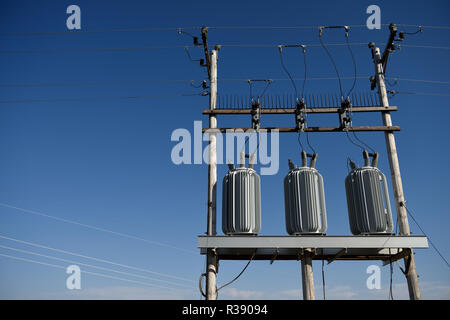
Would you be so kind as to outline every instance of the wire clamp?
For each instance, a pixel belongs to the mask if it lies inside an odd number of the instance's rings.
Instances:
[[[342,99],[341,103],[341,107],[339,110],[339,117],[340,125],[341,129],[345,130],[349,128],[350,127],[352,123],[351,112],[352,105],[350,99],[347,97],[346,99]]]
[[[297,131],[302,132],[303,132],[306,127],[306,119],[304,115],[305,110],[306,108],[306,104],[303,98],[301,101],[297,100],[296,104],[295,115],[296,127]]]

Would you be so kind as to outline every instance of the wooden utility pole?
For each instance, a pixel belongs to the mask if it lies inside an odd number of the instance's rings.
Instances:
[[[207,236],[216,236],[216,205],[217,183],[217,161],[216,138],[216,133],[210,132],[209,135],[209,154],[208,177],[208,203]],[[206,269],[206,300],[216,300],[217,298],[216,276],[217,272],[217,257],[213,249],[209,249],[207,254]],[[206,59],[211,62],[208,66],[210,81],[210,110],[216,110],[217,94],[217,60],[218,50],[212,50],[210,59]],[[217,128],[216,114],[209,114],[209,128],[213,129]],[[204,38],[204,43],[206,43],[206,35]]]
[[[410,236],[410,230],[405,205],[404,207],[405,202],[397,152],[395,139],[392,131],[385,131],[385,137],[390,168],[391,178],[393,186],[397,217],[400,235],[405,236]],[[369,45],[372,51],[373,60],[375,65],[375,79],[379,96],[382,106],[388,108],[389,106],[388,98],[384,78],[383,60],[380,54],[380,49],[376,47],[371,42]],[[420,300],[421,297],[414,255],[412,249],[410,249],[410,255],[404,258],[405,268],[410,300]],[[391,116],[389,111],[382,112],[382,117],[384,126],[392,126]],[[383,58],[387,60],[387,56]]]
[[[301,263],[302,277],[303,299],[306,300],[315,300],[315,293],[313,273],[312,266],[312,253],[311,249],[303,249],[303,258]]]

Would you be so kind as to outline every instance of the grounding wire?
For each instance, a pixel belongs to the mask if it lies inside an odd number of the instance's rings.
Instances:
[[[411,217],[416,224],[424,235],[425,235],[430,243],[434,249],[445,263],[450,269],[450,264],[446,259],[441,253],[432,241],[428,235],[427,235],[418,222],[415,218],[412,212],[407,208],[405,203],[403,203],[403,205],[405,208],[410,217]]]
[[[250,259],[242,270],[235,278],[223,285],[216,289],[216,293],[217,292],[223,288],[231,284],[237,280],[245,271],[248,267],[255,256],[256,254],[256,249],[255,251],[252,255]]]

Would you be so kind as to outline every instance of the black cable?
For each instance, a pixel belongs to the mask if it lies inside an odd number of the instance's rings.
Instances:
[[[428,240],[434,249],[446,264],[450,269],[450,265],[449,263],[441,253],[431,240],[429,236],[426,234],[417,221],[414,217],[411,211],[407,208],[405,204],[403,202],[403,205],[405,208],[407,212],[419,228],[424,235],[428,238]]]
[[[351,139],[349,133],[348,135],[348,130],[345,130],[346,134],[347,137],[350,142],[354,145],[358,147],[362,150],[364,150],[366,149],[362,146],[356,143]]]
[[[221,286],[216,290],[217,292],[223,288],[231,284],[239,278],[245,271],[253,259],[256,254],[256,249],[255,251],[246,265],[240,273],[232,280],[225,284]]]
[[[389,251],[390,267],[390,281],[389,294],[389,298],[392,300],[394,300],[393,293],[393,270],[392,261],[391,250],[389,247]]]
[[[296,101],[298,99],[298,95],[297,88],[293,79],[291,75],[288,70],[284,64],[282,54],[282,48],[283,47],[279,46],[279,52],[281,65],[283,69],[288,76],[294,88]]]
[[[323,296],[323,300],[326,300],[326,296],[325,281],[324,264],[324,260],[322,260],[322,280]]]
[[[303,144],[301,142],[301,135],[300,137],[301,131],[298,131],[298,139],[297,139],[302,151],[306,148],[303,147]]]
[[[349,43],[348,36],[346,36],[346,40],[347,46],[351,56],[354,68],[354,78],[352,86],[347,94],[347,97],[349,97],[351,92],[352,92],[356,84],[357,76],[357,67],[354,55]]]
[[[418,26],[418,30],[415,32],[403,32],[403,34],[408,35],[414,35],[418,33],[422,33],[423,32],[422,27],[423,26]]]
[[[310,148],[313,152],[314,153],[316,153],[315,149],[311,146],[309,139],[309,136],[307,131],[306,134],[307,143]]]
[[[305,85],[307,78],[307,71],[306,54],[306,47],[302,47],[302,49],[304,60],[303,58],[304,66],[304,79],[302,87],[302,94],[301,98],[304,99],[304,91]]]
[[[205,293],[203,292],[203,288],[202,281],[205,276],[206,278],[206,273],[202,273],[200,276],[199,281],[199,289],[202,296],[206,298],[207,297]]]
[[[334,60],[331,55],[329,51],[324,44],[322,40],[322,37],[320,33],[319,35],[319,39],[322,46],[326,52],[336,72],[336,73],[338,80],[341,97],[343,97],[343,93],[341,81],[339,72]]]
[[[373,152],[371,153],[375,153],[375,150],[363,141],[362,140],[357,137],[359,136],[357,136],[355,131],[352,131],[353,134],[357,141],[358,141],[364,145],[365,146]]]

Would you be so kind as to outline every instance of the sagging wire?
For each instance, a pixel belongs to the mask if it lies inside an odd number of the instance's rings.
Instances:
[[[423,31],[422,26],[418,26],[418,30],[415,32],[400,32],[407,35],[414,35],[420,33],[424,32]]]
[[[324,263],[324,260],[322,260],[322,280],[323,296],[323,300],[326,300],[326,296],[325,281]]]
[[[355,87],[357,79],[357,67],[355,58],[349,42],[349,26],[330,26],[328,27],[319,27],[319,39],[323,47],[327,53],[336,71],[338,78],[339,82],[339,86],[342,100],[344,99],[342,87],[339,72],[333,58],[328,50],[324,44],[322,40],[322,33],[324,28],[345,28],[345,36],[347,47],[351,57],[353,65],[354,73],[354,77],[352,85],[348,92],[345,96],[345,99],[349,100],[349,96]],[[359,142],[374,153],[375,153],[375,150],[359,138],[358,137],[355,131],[352,131],[354,138]],[[351,143],[355,145],[364,150],[364,147],[354,142],[350,137],[347,130],[345,130],[347,137]],[[350,117],[352,114],[352,105],[353,104],[349,103],[350,107]],[[350,128],[352,125],[350,120],[350,122]]]
[[[319,29],[319,40],[321,45],[325,51],[329,58],[336,72],[336,74],[338,79],[339,87],[341,98],[342,100],[344,97],[341,80],[339,72],[335,62],[329,51],[323,42],[322,37],[323,29],[332,28],[344,28],[346,32],[346,37],[348,37],[348,31],[349,27],[347,26],[320,26]]]
[[[389,256],[390,264],[389,262],[390,268],[390,277],[389,294],[389,298],[390,300],[394,300],[393,293],[393,268],[392,261],[391,248],[389,248]]]
[[[355,58],[352,50],[350,46],[348,36],[348,32],[346,32],[346,36],[345,36],[348,49],[350,53],[352,60],[354,68],[354,78],[352,86],[347,94],[347,97],[349,97],[351,92],[352,92],[356,84],[357,78],[357,67]]]
[[[441,253],[435,245],[431,240],[429,236],[427,235],[418,222],[415,218],[413,214],[408,208],[405,203],[407,201],[399,203],[402,206],[404,206],[409,216],[410,216],[421,231],[427,238],[430,243],[434,249],[445,263],[450,269],[450,264],[446,259]]]
[[[298,97],[298,93],[297,88],[293,79],[290,73],[286,67],[283,60],[282,51],[282,47],[301,48],[303,55],[304,73],[304,77],[302,85],[301,98],[301,103],[304,108],[306,108],[306,105],[304,97],[304,91],[307,78],[307,72],[306,49],[306,45],[299,44],[297,45],[278,45],[279,50],[281,66],[290,79],[294,89],[295,93],[296,104],[300,103],[299,102]],[[298,133],[298,142],[302,150],[304,150],[303,144],[301,142],[301,134],[304,130],[303,128],[299,128]],[[309,135],[306,130],[306,137],[307,143],[310,149],[315,153],[316,153],[309,140]],[[302,115],[306,124],[306,113]]]
[[[248,267],[254,258],[256,254],[256,250],[255,250],[250,259],[246,265],[240,273],[233,279],[227,283],[223,285],[216,289],[216,290],[217,295],[219,291],[220,290],[225,287],[231,284],[237,280],[245,271]]]
[[[266,82],[267,84],[261,94],[256,96],[256,101],[259,101],[261,97],[262,98],[269,87],[273,81],[272,79],[251,79],[247,80],[248,84],[249,84],[250,96],[250,101],[252,102],[254,101],[252,91],[252,83],[255,82]]]

